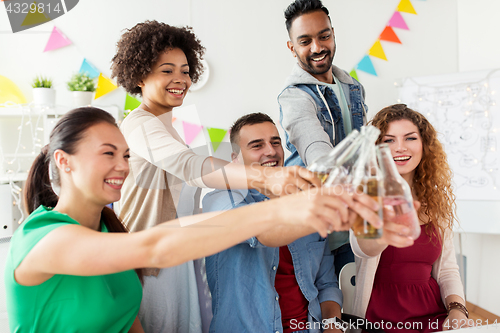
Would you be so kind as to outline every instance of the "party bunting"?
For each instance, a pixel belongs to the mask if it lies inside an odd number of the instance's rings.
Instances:
[[[129,110],[131,111],[136,109],[141,103],[141,101],[140,101],[128,94],[126,94],[126,96],[124,110]]]
[[[101,73],[99,76],[97,86],[95,97],[94,99],[96,99],[104,95],[109,93],[114,90],[118,87],[108,78]]]
[[[386,26],[384,30],[381,34],[379,38],[380,40],[392,42],[401,44],[401,42],[398,37],[394,31],[390,26]]]
[[[33,12],[32,13],[30,9],[27,14],[24,20],[21,25],[22,26],[36,25],[41,24],[47,22],[51,20],[45,13],[42,13],[37,10]],[[32,3],[35,4],[35,8],[37,8],[37,3],[36,1]]]
[[[402,29],[409,30],[408,26],[406,24],[400,12],[396,11],[395,11],[393,15],[389,21],[387,25],[396,28],[400,28]]]
[[[190,146],[191,143],[198,134],[201,131],[203,127],[199,125],[190,123],[183,121],[184,139],[186,144]],[[216,148],[214,148],[215,152]]]
[[[373,75],[377,76],[377,74],[374,67],[372,62],[369,56],[367,55],[365,55],[362,60],[358,63],[357,68],[357,69]]]
[[[207,128],[208,133],[213,147],[214,153],[215,153],[223,139],[227,132],[227,130],[215,128]]]
[[[412,14],[417,14],[415,10],[410,1],[411,0],[401,0],[397,8],[398,11]]]
[[[359,81],[357,74],[358,73],[354,70],[356,69],[352,69],[350,73],[349,73],[351,77],[352,77],[358,81]]]
[[[380,42],[380,40],[377,40],[370,49],[368,54],[373,56],[387,61],[387,58],[384,51],[382,46]]]
[[[175,117],[172,118],[172,123],[176,121],[177,118]]]
[[[373,75],[378,76],[371,59],[370,56],[376,57],[388,61],[382,45],[381,41],[386,41],[401,44],[402,43],[393,28],[398,28],[408,30],[409,29],[401,13],[402,12],[413,14],[417,14],[410,0],[400,0],[396,10],[388,22],[386,26],[375,42],[359,63],[351,70],[350,75],[357,80],[359,80],[356,70],[360,70]]]
[[[85,59],[84,59],[79,72],[82,73],[87,73],[88,76],[92,78],[95,78],[99,76],[100,72],[89,62]]]
[[[58,28],[54,26],[54,27],[47,43],[45,48],[43,52],[45,52],[61,48],[68,45],[72,44],[72,43]]]

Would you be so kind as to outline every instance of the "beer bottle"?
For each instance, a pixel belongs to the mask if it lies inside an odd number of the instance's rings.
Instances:
[[[329,153],[320,157],[314,161],[309,165],[307,169],[315,173],[320,180],[324,184],[326,180],[327,180],[331,170],[336,166],[339,158],[352,144],[359,135],[359,130],[358,132],[355,128],[350,134],[335,146],[333,150]]]
[[[377,164],[376,155],[375,143],[381,131],[373,126],[366,126],[364,133],[364,139],[360,149],[359,159],[357,159],[352,171],[353,175],[352,178],[353,188],[370,196],[379,203],[378,214],[381,220],[383,217],[382,196],[381,196],[383,189],[381,180],[381,172]],[[360,216],[358,214],[352,228],[355,236],[359,238],[376,239],[382,237],[382,228],[376,229],[367,221]]]
[[[389,147],[387,144],[381,144],[377,146],[377,156],[382,175],[383,191],[384,220],[393,222],[405,225],[410,228],[410,235],[415,241],[419,236],[421,231],[418,216],[413,204],[413,199],[410,187],[406,181],[401,176],[398,171]]]

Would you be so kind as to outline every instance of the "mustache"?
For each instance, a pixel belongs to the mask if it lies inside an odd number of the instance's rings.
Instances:
[[[307,57],[308,60],[311,60],[313,58],[317,58],[322,56],[326,54],[327,55],[331,54],[329,53],[331,52],[326,50],[324,51],[323,51],[319,53],[314,53]]]

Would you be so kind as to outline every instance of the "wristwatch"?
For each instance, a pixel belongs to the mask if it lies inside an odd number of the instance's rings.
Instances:
[[[339,329],[343,332],[347,332],[346,331],[348,327],[348,323],[347,323],[343,321],[340,318],[336,317],[332,317],[334,318],[325,319],[321,322],[323,323],[323,328],[326,328],[326,325],[334,324],[335,329]]]

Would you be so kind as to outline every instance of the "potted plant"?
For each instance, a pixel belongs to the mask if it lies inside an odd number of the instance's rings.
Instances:
[[[90,105],[92,100],[93,95],[96,89],[96,85],[95,80],[90,77],[87,73],[80,73],[80,72],[73,75],[67,83],[68,89],[73,92],[74,104],[75,107],[86,106]]]
[[[32,86],[33,88],[33,98],[35,105],[44,105],[53,106],[55,103],[55,89],[52,88],[52,79],[46,77],[40,76],[36,76],[33,80]]]

